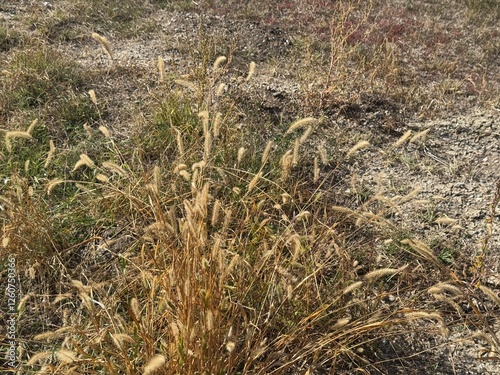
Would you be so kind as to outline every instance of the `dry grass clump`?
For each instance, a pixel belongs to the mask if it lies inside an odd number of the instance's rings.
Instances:
[[[429,308],[426,290],[440,302],[458,306],[457,299],[467,295],[465,284],[435,256],[423,242],[408,238],[398,244],[416,257],[378,259],[375,235],[384,236],[397,228],[388,218],[417,193],[391,200],[380,191],[357,207],[338,206],[323,190],[319,160],[328,159],[321,147],[311,169],[310,157],[300,151],[301,142],[314,130],[315,119],[305,118],[290,125],[288,132],[294,134],[274,151],[271,140],[256,150],[243,140],[233,126],[230,101],[216,90],[224,80],[224,59],[218,58],[203,81],[187,81],[158,105],[157,116],[134,137],[131,151],[118,146],[106,126],[90,135],[89,142],[104,142],[106,151],[78,152],[67,176],[58,176],[39,185],[26,178],[15,178],[2,195],[3,251],[15,255],[30,274],[27,282],[32,290],[19,308],[19,322],[31,331],[21,345],[21,370],[40,373],[146,373],[166,374],[227,373],[289,373],[321,371],[365,371],[379,366],[368,354],[373,338],[433,327],[438,335],[447,335],[446,314]],[[369,143],[363,140],[345,153],[352,158]],[[496,303],[493,292],[483,287],[481,291]],[[55,151],[52,144],[46,158],[52,158]],[[33,124],[25,132],[32,136]]]

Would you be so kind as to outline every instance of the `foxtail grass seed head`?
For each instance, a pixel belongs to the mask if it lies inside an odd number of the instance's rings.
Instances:
[[[314,168],[313,173],[313,182],[316,183],[319,181],[320,175],[320,170],[319,166],[318,157],[314,157],[313,168]]]
[[[370,143],[367,141],[360,141],[348,151],[347,156],[349,156],[353,154],[357,151],[368,147],[370,146]]]
[[[25,162],[24,168],[25,172],[28,172],[29,170],[30,163],[30,159],[27,159]]]
[[[428,289],[428,293],[434,295],[439,294],[443,294],[447,293],[452,295],[453,296],[459,296],[463,295],[463,291],[459,287],[446,283],[440,283],[433,286]]]
[[[174,128],[176,132],[176,137],[177,147],[180,155],[184,155],[185,152],[184,145],[182,137],[182,133],[176,128]]]
[[[160,56],[158,56],[157,61],[157,67],[159,71],[159,82],[163,82],[164,80],[165,63],[162,57]]]
[[[141,315],[139,307],[139,303],[137,299],[137,298],[133,297],[130,302],[130,307],[135,319],[138,321]]]
[[[219,199],[216,199],[213,207],[211,221],[211,225],[214,226],[218,224],[220,218],[221,208],[221,203]]]
[[[205,161],[201,161],[199,162],[193,163],[191,167],[191,171],[192,169],[193,171],[205,168],[207,164],[206,163]]]
[[[98,130],[107,138],[111,138],[110,132],[109,132],[108,128],[102,125],[100,126],[99,126]]]
[[[32,356],[26,363],[27,366],[32,366],[38,364],[43,361],[49,360],[52,357],[53,351],[49,350],[51,351],[45,351],[39,352]],[[37,340],[36,337],[35,340]]]
[[[182,163],[180,164],[179,164],[174,168],[173,173],[179,173],[180,171],[188,169],[187,165]]]
[[[75,165],[72,171],[73,172],[83,166],[88,166],[86,167],[92,168],[96,165],[94,163],[86,154],[82,154],[81,153],[80,158]]]
[[[435,220],[435,223],[439,224],[448,225],[452,225],[456,223],[458,221],[455,219],[450,218],[445,215],[445,216],[439,218]]]
[[[350,322],[350,319],[348,318],[340,318],[342,319],[338,319],[336,323],[334,324],[332,328],[340,328],[346,325]]]
[[[247,150],[243,147],[241,147],[238,149],[237,158],[237,163],[240,164],[246,151]]]
[[[32,122],[26,131],[28,134],[32,135],[33,130],[38,122],[38,119],[33,120]]]
[[[93,32],[95,33],[92,33],[92,38],[97,41],[100,45],[101,47],[111,60],[113,61],[113,56],[112,52],[111,45],[107,39],[106,37],[102,36],[97,33]]]
[[[207,111],[202,111],[198,113],[198,117],[202,120],[202,123],[204,135],[205,135],[208,133],[209,129],[209,112]]]
[[[181,170],[179,173],[179,175],[185,179],[185,180],[189,182],[190,180],[191,182],[191,175],[188,171],[184,170]]]
[[[304,143],[308,138],[312,132],[313,130],[313,126],[308,126],[304,133],[303,134],[300,138],[300,143]]]
[[[89,137],[91,137],[93,133],[92,129],[86,122],[83,126],[84,129],[88,136]]]
[[[7,150],[10,152],[12,151],[12,148],[10,140],[14,138],[16,138],[31,139],[32,137],[30,133],[21,131],[7,131],[5,134],[5,142]]]
[[[109,181],[109,177],[103,174],[100,174],[100,173],[96,175],[96,179],[100,182],[103,183],[107,183]]]
[[[156,370],[163,366],[165,364],[166,360],[164,356],[159,354],[154,356],[153,356],[148,362],[144,368],[143,373],[143,375],[148,375],[152,373]]]
[[[64,182],[66,182],[65,181],[59,178],[53,178],[47,185],[47,194],[50,195],[53,189],[58,185]]]
[[[236,346],[235,342],[233,341],[228,341],[226,345],[226,350],[230,353],[232,353],[234,350]]]
[[[204,150],[203,161],[206,163],[208,163],[211,152],[212,144],[212,136],[210,132],[208,130],[206,134],[205,133],[204,146]]]
[[[327,165],[328,163],[328,159],[327,152],[325,147],[321,145],[318,145],[317,147],[321,162],[322,165]]]
[[[268,141],[265,148],[263,153],[262,156],[261,163],[262,161],[262,166],[264,166],[268,159],[273,145],[273,143],[272,141]]]
[[[103,162],[102,165],[102,167],[123,177],[127,175],[127,172],[121,167],[117,164],[113,162]]]
[[[363,281],[359,281],[355,282],[346,287],[342,292],[342,294],[347,294],[355,290],[360,288],[363,284]]]
[[[405,132],[404,135],[399,138],[393,145],[394,149],[395,148],[399,147],[405,143],[412,134],[412,132],[413,131],[409,130]]]
[[[254,176],[248,186],[247,194],[248,193],[250,193],[257,184],[259,180],[262,176],[262,172],[259,172]]]
[[[405,269],[406,269],[408,265],[403,266],[397,269],[387,268],[378,269],[370,272],[365,275],[364,278],[370,281],[373,282],[383,277],[387,276],[391,276],[401,272]]]
[[[90,92],[88,92],[92,102],[93,102],[93,104],[97,106],[98,105],[96,95],[94,90],[92,89],[90,90],[88,91]]]
[[[216,71],[220,68],[221,64],[222,64],[227,61],[227,58],[224,56],[218,56],[213,65],[213,70]]]
[[[62,348],[58,350],[57,350],[55,354],[56,358],[63,364],[69,364],[75,361],[76,359],[76,355],[77,354],[72,351],[67,349]]]
[[[223,95],[227,88],[227,85],[224,83],[220,83],[217,88],[216,91],[216,96],[219,97]]]
[[[183,79],[177,79],[173,81],[175,82],[175,83],[181,86],[188,88],[190,91],[195,92],[197,91],[197,89],[196,85],[191,82],[188,81]]]
[[[254,75],[256,64],[253,60],[252,62],[250,62],[248,75],[247,76],[245,80],[248,82],[252,77]]]
[[[425,137],[430,131],[430,128],[429,128],[422,131],[418,132],[410,139],[409,143],[414,143],[420,139]]]
[[[214,138],[218,138],[220,132],[220,128],[222,116],[222,113],[218,112],[217,112],[213,121],[213,134]]]
[[[298,164],[299,155],[300,145],[300,139],[295,139],[294,144],[293,154],[292,159],[292,165],[295,166]]]
[[[55,148],[53,140],[50,140],[49,143],[49,150],[44,166],[45,170],[49,166],[55,152]]]
[[[282,178],[286,180],[288,177],[292,166],[293,156],[293,151],[291,150],[287,150],[280,160],[280,163],[282,171]]]
[[[290,134],[291,133],[297,129],[305,127],[309,125],[315,124],[317,121],[318,120],[312,117],[310,117],[306,118],[300,119],[292,123],[290,127],[288,129],[286,133],[286,134]]]
[[[496,292],[489,288],[483,285],[479,285],[479,288],[491,301],[500,306],[500,298]]]

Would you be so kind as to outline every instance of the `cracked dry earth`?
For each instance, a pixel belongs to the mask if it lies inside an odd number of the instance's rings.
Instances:
[[[364,134],[373,146],[366,153],[368,162],[358,165],[357,181],[373,192],[382,190],[386,196],[404,195],[414,188],[421,189],[417,199],[422,202],[419,206],[409,201],[396,219],[423,239],[436,237],[436,244],[451,241],[450,247],[459,246],[461,254],[451,254],[454,258],[471,260],[479,252],[481,240],[485,237],[485,222],[500,173],[500,112],[481,109],[458,116],[422,121],[415,119],[400,121],[397,135],[379,134],[378,129],[379,114],[385,112],[382,107],[358,121],[339,114],[327,118],[322,137],[326,137],[332,129],[354,134]],[[220,42],[220,54],[228,54],[230,44],[235,46],[231,76],[234,81],[245,74],[249,61],[256,60],[258,68],[250,86],[234,88],[244,91],[243,95],[254,95],[264,116],[269,114],[287,119],[297,114],[290,113],[300,100],[300,83],[292,81],[287,72],[290,67],[285,59],[291,43],[286,34],[275,28],[263,27],[246,20],[234,20],[221,16],[207,16],[205,20],[206,32]],[[108,38],[112,44],[116,64],[130,68],[144,69],[148,73],[142,82],[119,93],[124,107],[138,101],[150,85],[155,85],[157,56],[163,56],[167,70],[179,75],[189,73],[189,41],[196,38],[199,20],[196,14],[161,11],[154,15],[154,22],[161,28],[153,34],[131,40]],[[465,327],[451,334],[456,343],[448,344],[427,338],[405,337],[401,343],[395,342],[381,345],[380,360],[387,360],[394,356],[409,356],[390,373],[415,374],[429,373],[440,374],[500,374],[500,362],[491,358],[480,358],[484,342],[470,339],[474,330]],[[108,68],[109,63],[97,44],[89,39],[85,42],[59,45],[61,51],[83,65],[94,68]],[[488,260],[485,265],[488,287],[500,293],[500,241],[497,215],[493,223],[493,235],[491,239]],[[393,152],[386,152],[387,145],[393,143],[407,130],[417,131],[430,129],[422,141],[408,144]],[[456,220],[455,225],[441,226],[434,221],[444,216]],[[431,346],[438,347],[422,354],[415,362],[411,360],[412,354]],[[116,120],[116,132],[126,132],[126,119]],[[500,324],[496,321],[492,326],[497,336],[500,337]],[[407,344],[414,341],[420,344]]]

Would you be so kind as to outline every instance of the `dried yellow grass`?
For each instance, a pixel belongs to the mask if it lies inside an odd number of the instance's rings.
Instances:
[[[98,42],[103,50],[107,55],[110,59],[112,61],[113,61],[113,57],[111,45],[107,39],[106,37],[102,36],[97,33],[93,32],[95,33],[92,33],[92,38]]]
[[[308,117],[306,118],[300,119],[292,123],[286,132],[286,134],[289,134],[298,129],[303,127],[317,123],[317,119],[312,117]]]
[[[198,113],[198,117],[202,120],[203,132],[203,134],[206,136],[208,134],[209,130],[209,112],[205,110]]]
[[[353,154],[357,151],[368,147],[370,146],[370,143],[367,141],[360,141],[347,152],[347,156],[349,156]]]
[[[109,177],[104,174],[100,173],[99,173],[97,174],[96,174],[95,178],[100,182],[105,183],[109,181]]]

